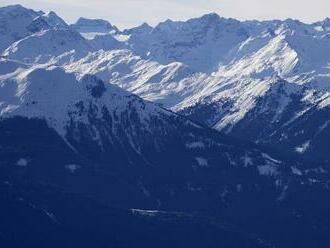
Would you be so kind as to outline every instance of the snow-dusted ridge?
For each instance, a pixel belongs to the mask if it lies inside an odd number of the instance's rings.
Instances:
[[[10,65],[7,73],[0,76],[0,118],[1,122],[23,117],[30,121],[38,120],[45,121],[48,127],[55,131],[76,154],[92,153],[91,151],[98,151],[91,158],[105,157],[107,163],[113,164],[113,157],[118,156],[116,161],[124,161],[120,166],[127,166],[132,165],[142,170],[146,166],[155,166],[161,170],[172,164],[180,171],[182,167],[189,171],[208,170],[212,169],[224,170],[234,174],[233,168],[246,172],[254,171],[257,178],[266,177],[274,189],[279,190],[287,185],[278,186],[276,181],[281,180],[287,181],[286,177],[293,178],[297,177],[297,171],[302,171],[298,181],[306,182],[310,178],[306,167],[298,163],[292,164],[297,170],[291,170],[288,163],[244,144],[239,144],[207,128],[199,126],[185,118],[144,100],[114,85],[104,82],[95,76],[88,74],[76,74],[67,72],[61,67],[50,65],[37,65],[32,67],[13,61],[0,61],[4,64]],[[83,165],[76,163],[65,162],[64,169],[73,175],[84,169]],[[145,196],[152,197],[153,189],[146,186],[138,179],[138,185]],[[205,189],[187,180],[187,189],[190,193]],[[167,156],[166,154],[174,154],[162,161],[158,161],[158,157]],[[30,161],[28,155],[25,161]]]
[[[78,33],[72,30],[68,29],[47,29],[42,31],[35,33],[20,40],[14,43],[8,48],[4,51],[3,56],[10,59],[19,60],[31,64],[36,63],[41,64],[46,63],[56,57],[64,54],[71,51],[75,51],[71,59],[80,58],[86,55],[92,49],[89,43]]]
[[[85,74],[94,74],[105,82],[115,84],[147,100],[159,103],[164,107],[186,115],[196,121],[201,122],[222,131],[235,133],[236,128],[247,120],[258,120],[263,116],[267,122],[275,125],[268,135],[274,135],[279,128],[292,125],[302,113],[315,109],[325,112],[329,105],[330,62],[329,19],[312,24],[303,23],[297,20],[251,21],[242,22],[234,19],[227,19],[213,13],[201,17],[179,22],[168,20],[154,27],[144,24],[138,27],[121,31],[107,21],[97,19],[93,20],[82,18],[74,25],[65,25],[53,11],[47,15],[19,7],[10,7],[31,19],[23,23],[34,25],[33,32],[21,24],[12,28],[25,31],[6,48],[2,55],[7,58],[34,64],[43,64],[61,66],[67,71],[81,77]],[[293,151],[307,140],[304,138],[288,148]],[[313,133],[317,136],[320,128],[324,125],[323,121],[315,126]],[[261,137],[252,137],[252,141],[260,141],[271,137]],[[2,9],[3,17],[8,19],[8,9]],[[281,130],[279,136],[283,138],[289,135]],[[272,116],[264,116],[273,111]],[[312,141],[310,149],[314,146]]]
[[[171,113],[162,109],[151,103],[145,104],[136,97],[114,85],[104,83],[94,76],[89,75],[85,75],[78,79],[71,73],[66,73],[62,68],[58,67],[43,65],[25,69],[18,64],[15,71],[0,77],[0,83],[1,87],[0,96],[0,114],[2,118],[17,116],[21,116],[29,118],[38,118],[47,120],[47,123],[65,137],[67,127],[72,117],[71,113],[75,111],[79,102],[96,104],[101,110],[104,106],[110,113],[120,113],[128,110],[133,101],[137,108],[143,108],[143,111],[139,112],[141,122],[147,122],[150,116],[165,115],[172,115]],[[88,124],[87,116],[83,115],[74,115],[75,120],[83,123]]]
[[[155,104],[144,100],[110,83],[106,83],[94,75],[81,73],[73,73],[66,71],[61,67],[47,64],[31,66],[15,61],[1,60],[0,67],[7,68],[0,77],[0,116],[1,120],[23,117],[32,120],[44,120],[50,128],[54,129],[69,146],[74,150],[82,147],[80,139],[88,137],[89,142],[95,143],[99,150],[108,149],[117,142],[129,142],[120,149],[127,149],[127,145],[144,159],[143,150],[145,145],[149,146],[152,141],[152,148],[159,152],[163,149],[168,150],[167,143],[173,139],[186,150],[198,154],[192,157],[192,161],[202,168],[212,166],[208,161],[210,155],[207,153],[208,149],[224,149],[219,155],[222,159],[223,151],[226,155],[224,160],[234,166],[243,166],[257,169],[262,168],[261,176],[270,176],[275,178],[288,169],[281,161],[274,159],[269,155],[244,146],[235,148],[234,141],[229,142],[223,137],[208,137],[209,129],[196,124],[181,116],[162,108]],[[273,169],[271,173],[268,173],[268,167]],[[277,79],[268,84],[275,84]],[[248,100],[242,98],[243,102]],[[273,172],[276,166],[276,173]],[[169,140],[165,139],[167,135]],[[200,154],[200,150],[204,152]]]

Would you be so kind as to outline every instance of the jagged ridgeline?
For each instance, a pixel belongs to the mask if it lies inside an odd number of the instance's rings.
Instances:
[[[69,25],[53,12],[46,14],[17,5],[0,8],[0,244],[6,247],[242,247],[328,247],[330,226],[328,122],[329,67],[330,29],[329,19],[311,25],[292,20],[259,22],[255,21],[242,22],[212,14],[183,22],[166,21],[154,27],[144,24],[135,28],[122,31],[107,21],[81,18],[75,24]]]

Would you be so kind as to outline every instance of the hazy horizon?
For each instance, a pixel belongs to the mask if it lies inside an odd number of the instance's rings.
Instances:
[[[186,20],[192,18],[201,16],[208,13],[215,13],[227,18],[233,18],[241,20],[262,20],[285,19],[289,18],[298,19],[303,22],[310,23],[322,20],[329,16],[330,1],[324,0],[317,0],[305,2],[301,2],[297,0],[291,0],[289,3],[284,0],[270,0],[266,2],[263,0],[225,0],[221,1],[211,0],[194,0],[190,1],[186,0],[170,0],[165,2],[158,0],[123,0],[119,1],[109,0],[95,0],[90,4],[91,1],[85,0],[20,0],[15,1],[9,0],[0,0],[0,6],[20,4],[26,7],[47,12],[51,10],[54,11],[69,23],[74,23],[79,17],[94,18],[99,18],[107,20],[121,29],[129,28],[137,26],[145,22],[153,26],[168,19],[175,20]]]

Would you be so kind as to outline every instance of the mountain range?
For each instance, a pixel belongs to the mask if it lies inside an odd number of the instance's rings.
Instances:
[[[213,13],[201,17],[179,22],[168,20],[152,27],[146,23],[132,29],[122,30],[104,20],[80,18],[75,24],[68,24],[54,12],[45,13],[28,9],[18,4],[0,8],[0,198],[0,242],[6,247],[225,247],[326,247],[330,246],[329,183],[330,155],[328,145],[330,130],[330,27],[330,19],[311,24],[303,23],[297,20],[243,21],[223,18]]]

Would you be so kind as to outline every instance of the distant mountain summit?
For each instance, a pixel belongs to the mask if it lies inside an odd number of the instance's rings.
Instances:
[[[39,12],[29,9],[27,9],[20,5],[12,5],[6,7],[0,8],[0,32],[1,36],[0,47],[1,52],[14,42],[17,41],[34,32],[34,30],[30,30],[31,28],[30,26],[34,19],[41,15],[45,14],[39,11]]]
[[[68,28],[68,24],[54,12],[52,11],[49,12],[49,13],[42,15],[38,17],[34,20],[34,22],[41,21],[39,22],[43,21],[47,23],[49,27],[54,28],[60,29],[64,29]]]
[[[100,19],[93,19],[79,18],[77,22],[76,23],[71,25],[71,28],[81,33],[84,37],[89,38],[87,39],[93,38],[97,35],[111,34],[115,34],[119,32],[118,28],[117,27],[112,25],[107,21]]]

